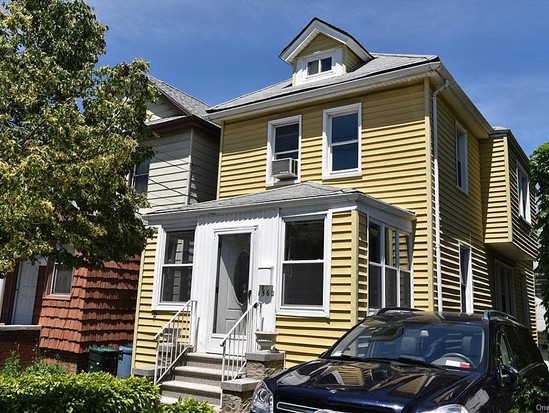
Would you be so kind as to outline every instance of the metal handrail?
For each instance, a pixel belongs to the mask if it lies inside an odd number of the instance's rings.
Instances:
[[[154,381],[155,384],[159,382],[169,373],[180,358],[194,343],[196,320],[195,321],[197,301],[189,300],[162,328],[154,337],[156,344],[156,355]]]
[[[222,364],[222,381],[231,380],[240,376],[246,364],[245,353],[257,349],[257,345],[254,336],[256,331],[262,329],[263,318],[261,312],[262,306],[262,302],[257,302],[250,306],[244,313],[224,337],[220,345],[223,349]]]

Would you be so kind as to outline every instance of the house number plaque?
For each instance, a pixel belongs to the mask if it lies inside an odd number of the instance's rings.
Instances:
[[[274,294],[273,286],[271,285],[260,285],[259,287],[259,291],[258,296],[260,302],[264,302],[265,303],[270,302]]]

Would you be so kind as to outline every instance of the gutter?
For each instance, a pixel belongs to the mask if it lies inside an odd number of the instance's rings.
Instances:
[[[433,110],[433,142],[434,172],[434,182],[435,212],[435,246],[436,266],[437,288],[437,308],[439,312],[443,311],[442,286],[441,244],[440,213],[440,189],[439,166],[438,157],[439,159],[438,142],[438,117],[437,96],[444,90],[449,87],[450,83],[448,79],[445,79],[443,85],[433,92],[432,98]]]
[[[342,83],[337,83],[278,97],[257,102],[247,103],[232,108],[222,109],[217,112],[208,112],[208,119],[213,120],[221,119],[226,120],[263,112],[286,105],[302,105],[302,104],[321,100],[328,97],[333,98],[334,96],[360,92],[369,89],[376,88],[390,84],[399,83],[412,80],[416,77],[419,79],[427,74],[434,73],[443,65],[438,61],[413,66],[368,77],[355,79]]]
[[[311,207],[311,201],[317,206],[321,205],[359,203],[364,204],[376,209],[388,212],[393,215],[412,220],[415,220],[415,214],[410,211],[397,207],[391,205],[377,199],[373,198],[357,193],[344,193],[322,196],[297,199],[289,199],[243,205],[218,206],[201,208],[189,208],[178,210],[169,210],[154,212],[150,212],[140,216],[148,225],[151,217],[155,221],[170,220],[183,218],[190,219],[204,216],[235,212],[266,210],[281,208]]]

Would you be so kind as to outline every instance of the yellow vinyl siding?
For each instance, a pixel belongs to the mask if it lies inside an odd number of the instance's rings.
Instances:
[[[358,219],[356,210],[332,214],[332,235],[331,262],[327,261],[331,268],[330,287],[330,319],[321,318],[276,316],[277,348],[287,352],[286,362],[288,367],[306,361],[323,352],[330,346],[346,331],[357,322],[356,300],[357,265],[356,243]]]
[[[343,50],[344,50],[344,73],[349,73],[355,70],[361,66],[364,62],[352,51],[348,48],[345,47]]]
[[[518,183],[517,168],[519,163],[525,171],[528,171],[528,162],[520,162],[515,152],[510,147],[509,152],[509,161],[510,167],[508,180],[510,189],[511,215],[512,219],[512,241],[520,250],[525,252],[532,257],[536,257],[537,253],[536,247],[536,243],[531,241],[534,239],[531,233],[533,227],[519,215],[519,204]],[[535,209],[532,208],[535,201],[535,196],[533,192],[532,185],[530,185],[530,213],[533,220],[535,216]]]
[[[483,204],[486,208],[485,243],[502,243],[511,241],[511,231],[509,193],[509,186],[508,157],[506,141],[503,137],[499,137],[482,141],[481,146],[482,168],[483,198]]]
[[[370,94],[359,97],[312,105],[290,112],[280,112],[252,119],[225,123],[219,189],[219,197],[223,198],[265,190],[267,127],[268,121],[296,115],[302,115],[301,166],[301,182],[311,181],[339,187],[353,188],[416,213],[417,221],[414,243],[414,305],[421,308],[432,308],[432,290],[430,277],[432,264],[429,231],[431,231],[430,210],[431,200],[427,198],[429,173],[427,131],[430,125],[425,114],[425,92],[422,82],[405,87]],[[362,177],[322,180],[322,134],[324,110],[358,102],[362,102]]]
[[[155,260],[157,241],[157,237],[155,236],[148,240],[147,244],[142,256],[142,271],[140,283],[138,289],[138,298],[136,309],[136,315],[135,330],[133,350],[133,367],[154,367],[155,363],[155,355],[156,343],[153,339],[154,335],[165,325],[174,314],[170,312],[161,312],[153,314],[152,305]]]
[[[485,242],[503,251],[511,251],[519,259],[536,256],[537,241],[531,231],[532,226],[519,215],[519,207],[517,173],[517,164],[520,163],[526,172],[528,167],[528,161],[523,154],[522,163],[513,142],[506,136],[496,136],[487,141],[483,142],[481,146],[483,163],[483,184],[486,228],[485,233]],[[530,192],[530,213],[533,221],[535,219],[535,196],[532,186]]]
[[[358,239],[358,268],[357,291],[358,320],[360,320],[367,316],[368,304],[367,300],[368,298],[367,294],[368,288],[367,280],[368,270],[368,226],[367,215],[360,213],[359,216]]]
[[[439,132],[440,198],[441,211],[441,254],[443,302],[444,310],[461,311],[461,283],[459,253],[461,244],[469,246],[471,250],[471,260],[473,283],[473,301],[475,311],[481,311],[492,306],[490,286],[484,243],[480,177],[481,173],[480,144],[479,139],[467,130],[468,182],[468,189],[467,194],[456,186],[456,143],[455,139],[456,117],[451,111],[443,99],[439,99]]]
[[[334,39],[323,34],[318,34],[296,57],[295,61],[302,57],[307,57],[313,54],[318,54],[326,52],[342,46],[342,44]]]

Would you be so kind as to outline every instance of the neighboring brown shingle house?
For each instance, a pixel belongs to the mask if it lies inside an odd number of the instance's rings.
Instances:
[[[104,271],[66,268],[41,257],[35,264],[28,262],[19,263],[12,274],[8,274],[1,303],[0,323],[11,325],[3,336],[10,335],[11,350],[36,347],[38,328],[32,337],[28,333],[30,325],[41,326],[38,348],[41,356],[64,363],[74,372],[87,369],[89,347],[104,346],[117,349],[119,345],[132,343],[140,265],[140,256],[136,257],[128,263],[108,262]],[[136,166],[130,183],[146,194],[152,210],[158,206],[184,205],[215,198],[219,145],[219,127],[204,119],[207,105],[177,89],[151,76],[150,80],[157,86],[160,92],[159,100],[149,105],[149,125],[158,137],[141,144],[152,147],[155,152],[153,158],[142,165]],[[30,362],[35,353],[25,350],[22,359],[25,364]],[[0,366],[8,353],[3,351],[0,355]],[[13,325],[21,325],[19,330]]]

